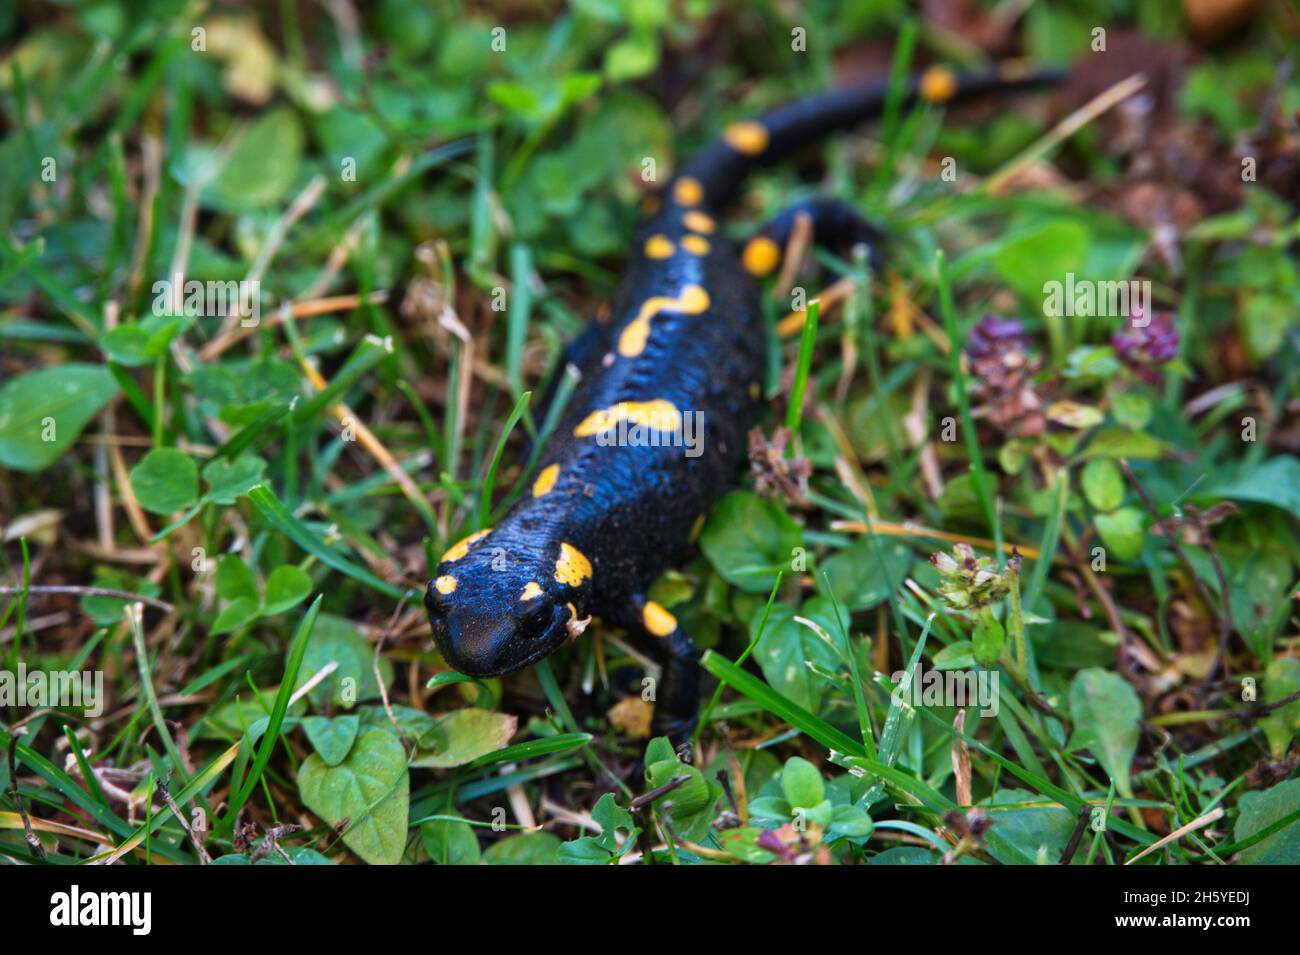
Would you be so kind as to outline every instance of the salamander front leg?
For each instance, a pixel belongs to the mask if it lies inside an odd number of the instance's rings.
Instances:
[[[671,613],[655,602],[643,598],[636,601],[637,624],[630,629],[637,635],[638,641],[662,665],[662,677],[656,689],[652,733],[657,736],[667,736],[677,750],[689,759],[689,753],[684,751],[696,726],[700,699],[699,686],[700,682],[699,651]]]
[[[793,204],[782,211],[747,243],[742,254],[742,263],[751,274],[761,277],[771,273],[779,266],[789,240],[801,215],[811,220],[813,239],[816,245],[839,252],[863,243],[869,248],[873,267],[881,264],[879,248],[883,241],[883,233],[846,201],[829,197],[813,197]]]

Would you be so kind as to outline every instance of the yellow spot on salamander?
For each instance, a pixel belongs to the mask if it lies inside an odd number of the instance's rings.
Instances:
[[[946,67],[940,66],[932,66],[923,73],[919,81],[918,89],[922,98],[933,103],[940,103],[951,99],[957,91],[957,79],[954,73]]]
[[[643,351],[649,336],[651,319],[663,311],[676,311],[691,315],[703,313],[710,306],[710,297],[702,287],[692,284],[684,287],[678,297],[654,296],[644,301],[636,317],[625,328],[619,338],[618,352],[625,357],[635,357]]]
[[[681,245],[683,249],[696,256],[703,256],[708,254],[710,250],[710,245],[707,239],[701,236],[692,234],[688,234],[681,239]]]
[[[440,559],[440,563],[457,561],[466,556],[471,546],[479,540],[488,535],[491,529],[487,528],[471,534],[460,540],[445,552]]]
[[[577,587],[592,576],[592,568],[588,559],[577,548],[566,542],[562,542],[560,553],[555,565],[554,577],[557,582],[572,587]]]
[[[456,590],[458,582],[454,576],[444,575],[435,579],[434,585],[438,592],[444,595],[448,595]]]
[[[541,497],[550,492],[557,481],[560,469],[558,464],[551,464],[542,470],[535,481],[531,492],[534,498]]]
[[[681,206],[696,206],[702,201],[704,193],[701,183],[693,177],[682,177],[676,181],[673,190],[674,199]]]
[[[643,611],[643,622],[647,630],[652,634],[659,637],[665,637],[674,632],[678,626],[676,618],[667,610],[659,604],[653,601],[647,601]]]
[[[617,428],[622,421],[659,431],[678,432],[682,425],[682,414],[673,403],[662,398],[641,402],[635,401],[621,402],[611,407],[592,411],[574,430],[575,437],[589,437]]]
[[[644,253],[647,258],[661,260],[671,257],[676,249],[673,244],[664,234],[656,234],[647,239],[644,246]]]
[[[519,599],[521,601],[526,601],[534,599],[543,595],[543,591],[538,583],[534,581],[531,581],[526,584],[521,593]]]
[[[766,149],[769,141],[769,133],[765,126],[758,122],[752,121],[733,123],[724,130],[723,137],[726,143],[738,151],[750,155],[758,155]]]
[[[766,276],[775,269],[780,260],[780,249],[773,240],[765,236],[758,236],[751,240],[745,247],[742,253],[742,262],[746,270],[753,275],[759,277]]]
[[[713,218],[699,210],[690,210],[683,215],[682,220],[686,228],[698,233],[710,234],[716,229],[716,224]]]

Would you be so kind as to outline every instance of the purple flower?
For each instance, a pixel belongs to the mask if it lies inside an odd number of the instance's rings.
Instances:
[[[1173,313],[1162,312],[1151,315],[1140,311],[1131,316],[1125,330],[1112,335],[1111,344],[1120,360],[1149,384],[1158,384],[1162,377],[1155,369],[1171,360],[1177,355],[1180,339]]]
[[[1012,351],[1025,351],[1029,343],[1023,324],[1017,319],[989,314],[983,317],[971,330],[968,337],[965,350],[971,358],[977,360]]]
[[[1040,410],[1041,403],[1032,380],[1042,363],[1029,352],[1030,339],[1019,319],[987,314],[970,330],[964,349],[972,377],[972,395],[979,404],[974,410],[975,417],[987,419],[1006,433],[1029,436],[1043,432],[1046,424]]]
[[[758,837],[755,843],[757,847],[764,849],[784,859],[788,858],[790,853],[789,849],[784,843],[776,832],[772,830],[764,830]]]

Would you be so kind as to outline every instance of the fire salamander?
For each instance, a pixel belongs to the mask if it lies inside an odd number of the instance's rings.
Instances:
[[[530,489],[497,526],[470,534],[443,554],[425,597],[437,645],[450,666],[475,677],[497,676],[529,666],[580,632],[593,615],[624,630],[663,665],[654,712],[653,730],[681,744],[693,731],[698,705],[698,653],[672,612],[646,596],[650,583],[683,556],[709,508],[735,478],[746,454],[747,432],[758,419],[766,350],[759,282],[779,266],[784,244],[799,214],[809,215],[818,244],[844,247],[878,237],[852,207],[833,199],[804,200],[741,245],[723,235],[718,217],[749,174],[820,138],[880,114],[887,90],[882,85],[836,91],[776,109],[756,120],[735,123],[679,171],[662,193],[647,200],[650,215],[637,236],[629,270],[616,295],[610,322],[591,324],[563,356],[582,376],[545,451]],[[987,92],[1027,88],[1048,81],[1047,75],[1009,72],[967,78],[933,67],[910,83],[903,102],[945,102]]]

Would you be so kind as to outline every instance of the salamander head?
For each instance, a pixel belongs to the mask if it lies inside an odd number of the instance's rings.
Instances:
[[[587,603],[591,576],[590,562],[567,542],[554,545],[540,556],[514,556],[505,548],[492,546],[486,530],[453,546],[438,564],[437,575],[426,589],[425,602],[439,650],[448,663],[460,672],[479,677],[497,676],[525,667],[560,647],[574,632],[580,632],[580,613]]]

